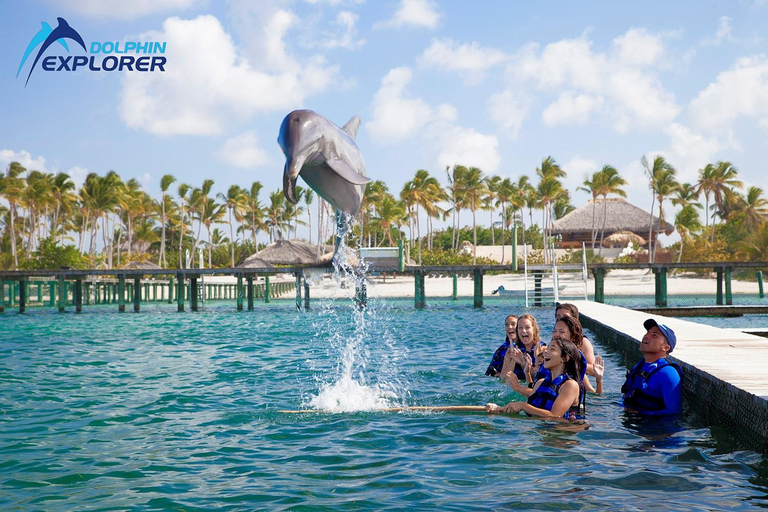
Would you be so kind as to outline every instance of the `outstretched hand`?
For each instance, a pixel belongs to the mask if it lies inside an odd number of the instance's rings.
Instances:
[[[597,379],[602,379],[604,372],[604,361],[601,356],[597,355],[593,364],[594,374]]]

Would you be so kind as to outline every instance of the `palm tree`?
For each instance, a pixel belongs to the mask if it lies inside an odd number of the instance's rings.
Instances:
[[[735,188],[739,188],[743,187],[743,183],[737,179],[738,171],[730,162],[722,161],[716,164],[714,173],[712,180],[711,190],[713,195],[713,200],[716,212],[721,219],[727,218],[726,204],[727,200],[731,199]],[[714,217],[711,234],[711,240],[714,241]]]
[[[275,240],[283,239],[283,231],[290,228],[290,218],[287,218],[286,214],[284,194],[279,190],[273,192],[269,194],[270,204],[266,211],[267,219],[267,225],[269,226],[270,244]]]
[[[409,211],[412,206],[416,208],[413,217],[415,217],[416,223],[418,250],[418,259],[419,265],[421,265],[422,251],[422,238],[420,232],[420,207],[423,207],[427,212],[429,217],[437,212],[437,208],[435,204],[441,197],[442,188],[436,178],[429,175],[428,171],[421,169],[416,171],[413,179],[405,184],[401,193],[401,199]]]
[[[768,200],[762,197],[763,191],[760,187],[752,186],[748,189],[741,208],[744,215],[744,222],[746,223],[747,231],[751,232],[765,222],[765,216],[768,215]]]
[[[361,210],[365,212],[363,219],[364,227],[369,224],[372,217],[378,209],[383,198],[389,191],[388,187],[383,181],[377,180],[367,184],[364,194]],[[321,227],[321,221],[320,216],[321,210],[319,205],[318,207],[318,239],[320,243],[321,237],[320,233]],[[370,237],[372,229],[368,228],[368,247],[372,246]],[[373,246],[377,245],[378,241],[374,237]],[[323,202],[321,198],[320,202]]]
[[[594,252],[597,235],[596,224],[596,209],[597,199],[599,196],[600,180],[604,175],[599,171],[597,171],[592,174],[591,178],[586,174],[583,183],[583,187],[577,187],[577,190],[583,191],[591,194],[592,198],[592,218],[591,241],[591,247]]]
[[[377,210],[378,216],[375,217],[380,227],[387,235],[390,246],[394,246],[394,241],[392,237],[391,229],[394,225],[399,226],[406,213],[405,208],[402,202],[398,201],[389,193],[385,193],[382,198]]]
[[[512,201],[514,193],[514,185],[509,178],[503,178],[498,185],[496,206],[501,209],[502,225],[501,238],[502,254],[501,263],[504,264],[505,252],[505,231],[508,226],[507,205]]]
[[[60,241],[63,245],[65,232],[64,225],[65,221],[74,213],[76,209],[77,197],[75,193],[77,187],[68,174],[61,172],[55,176],[53,181],[52,196],[55,204],[55,208],[53,212],[51,224],[51,232],[53,236],[58,232],[60,235]]]
[[[246,200],[244,192],[238,185],[231,185],[228,190],[226,195],[220,193],[217,195],[225,204],[229,212],[230,238],[231,268],[235,268],[235,261],[234,248],[235,244],[233,214],[236,220],[240,220],[241,212],[243,206]]]
[[[487,203],[490,214],[490,221],[491,235],[492,239],[491,244],[495,246],[495,232],[493,227],[494,225],[493,221],[494,203],[498,198],[502,181],[502,177],[494,175],[485,178],[486,190],[486,194],[483,199],[484,203]]]
[[[251,186],[250,190],[244,191],[246,204],[245,209],[245,215],[244,219],[251,232],[252,239],[255,249],[257,246],[257,240],[256,236],[259,231],[266,231],[268,227],[264,219],[264,210],[258,198],[259,193],[263,187],[260,182],[254,181]]]
[[[656,245],[653,241],[653,212],[656,199],[659,197],[660,183],[669,183],[670,179],[674,181],[675,170],[661,155],[654,158],[653,165],[649,166],[647,158],[643,155],[641,162],[649,179],[649,186],[652,191],[652,204],[650,212],[648,244],[649,242],[649,262],[653,262],[654,258]],[[664,226],[662,217],[663,212],[660,205],[660,214],[659,221],[660,227]],[[650,245],[653,244],[653,249]]]
[[[15,218],[16,208],[23,194],[24,182],[18,177],[27,170],[17,162],[11,162],[8,167],[5,175],[0,182],[0,194],[9,202],[9,221],[12,257],[14,269],[18,267],[18,259],[15,228],[16,220]]]
[[[460,211],[463,206],[462,200],[463,190],[465,186],[466,177],[468,170],[464,165],[454,165],[452,171],[448,165],[446,171],[449,183],[448,192],[449,199],[452,205],[451,211],[452,213],[452,226],[453,230],[452,237],[452,250],[457,250],[459,242]]]
[[[211,239],[211,225],[213,224],[220,223],[226,214],[226,205],[218,203],[212,198],[206,196],[206,200],[203,203],[203,208],[200,214],[200,222],[206,226],[207,237],[209,242]],[[209,269],[212,265],[212,248],[210,242],[208,245],[208,263]]]
[[[736,242],[735,248],[739,256],[752,261],[768,261],[768,222],[763,222],[749,237],[743,240]]]
[[[696,189],[699,195],[703,193],[705,197],[705,225],[708,229],[710,216],[709,197],[713,189],[715,173],[715,166],[711,163],[699,170],[699,177],[696,185]]]
[[[166,193],[171,184],[175,182],[176,178],[169,174],[163,175],[160,182],[161,190],[161,243],[158,264],[161,268],[166,268],[167,264],[165,251],[166,229]]]
[[[307,188],[304,193],[304,199],[308,216],[308,222],[309,244],[312,245],[312,226],[311,209],[310,207],[313,201],[314,197],[314,192],[311,188]]]
[[[598,193],[603,197],[603,221],[600,240],[600,247],[599,254],[601,255],[602,251],[607,215],[607,196],[611,194],[617,195],[621,197],[626,197],[626,192],[621,188],[627,184],[626,180],[621,178],[617,170],[613,167],[609,165],[604,165],[600,172]]]
[[[702,227],[699,219],[699,215],[695,208],[692,204],[687,204],[678,212],[675,218],[675,228],[680,235],[680,247],[677,262],[680,263],[682,256],[684,243],[690,234],[700,231]]]
[[[467,205],[472,212],[473,218],[473,265],[476,265],[476,251],[477,241],[476,218],[476,212],[482,203],[482,198],[487,194],[487,187],[483,177],[482,171],[476,167],[468,168],[462,184],[461,196],[463,204]]]
[[[184,268],[183,250],[184,230],[186,224],[184,206],[187,200],[186,196],[191,187],[187,184],[181,183],[178,187],[178,194],[180,198],[180,227],[179,250],[179,267]]]
[[[535,170],[540,179],[537,189],[538,195],[536,205],[542,208],[543,212],[543,223],[544,245],[545,249],[549,247],[549,240],[551,237],[551,229],[553,221],[552,208],[552,204],[559,199],[565,191],[559,179],[565,177],[566,173],[562,169],[556,162],[553,157],[549,156],[542,161],[542,165]],[[549,252],[545,250],[545,261]]]

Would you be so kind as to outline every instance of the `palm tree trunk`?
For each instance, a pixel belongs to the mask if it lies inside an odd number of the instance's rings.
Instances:
[[[473,220],[473,265],[476,265],[476,249],[477,245],[476,228],[476,219],[475,206],[473,202],[472,206]]]
[[[682,233],[680,233],[681,238],[680,241],[680,250],[678,256],[677,263],[679,264],[681,261],[682,254],[683,250],[684,238],[684,234]]]
[[[418,255],[419,265],[423,264],[422,263],[422,251],[420,231],[419,214],[418,202],[416,205],[416,226],[417,230],[418,248]]]
[[[232,208],[230,208],[230,232],[231,236],[230,236],[231,258],[231,267],[233,268],[235,267],[234,254],[234,236],[233,231],[232,212]],[[209,262],[209,266],[210,268],[210,264]]]
[[[653,246],[653,237],[652,239],[653,231],[653,210],[655,205],[655,201],[656,197],[654,192],[652,199],[652,205],[650,210],[650,214],[649,231],[648,243],[649,263],[653,263],[653,254],[652,250]]]
[[[596,239],[595,220],[596,214],[596,197],[593,197],[593,209],[592,207],[593,212],[592,219],[591,242],[591,247],[594,254],[594,252],[595,245]]]
[[[607,206],[606,195],[603,198],[603,220],[601,233],[600,242],[599,255],[603,254],[602,253],[603,244],[604,238],[605,228],[607,216]],[[594,244],[593,246],[593,253],[594,251]]]
[[[159,259],[158,260],[158,264],[161,268],[165,268],[167,265],[167,261],[165,261],[165,244],[166,232],[165,209],[165,194],[163,193],[161,197],[161,210],[162,208],[161,220],[162,224],[161,229],[161,243]]]

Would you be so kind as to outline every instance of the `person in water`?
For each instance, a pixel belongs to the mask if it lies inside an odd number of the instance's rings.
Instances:
[[[505,320],[505,328],[506,338],[504,343],[496,350],[488,367],[485,373],[486,376],[491,376],[498,377],[502,375],[502,368],[504,364],[504,358],[511,344],[515,344],[517,340],[516,329],[518,320],[516,315],[508,315]]]
[[[595,362],[595,354],[594,347],[590,340],[582,335],[582,340],[576,345],[584,355],[587,361],[587,367],[586,372],[590,375],[594,376],[595,375],[593,366]],[[559,320],[562,316],[567,315],[581,322],[578,309],[576,305],[569,303],[557,303],[555,309],[555,321]],[[593,391],[593,389],[589,389],[590,385],[588,388],[589,391]]]
[[[554,327],[552,337],[568,339],[574,343],[579,350],[582,359],[581,363],[584,374],[582,377],[583,384],[586,391],[602,394],[603,390],[602,380],[604,371],[604,362],[601,356],[594,356],[593,363],[590,365],[587,358],[582,349],[584,345],[583,329],[578,319],[568,314],[564,314],[557,319]],[[589,379],[586,375],[588,368],[592,368],[592,373],[595,377],[595,386],[592,385]]]
[[[679,414],[682,409],[682,371],[678,365],[667,360],[667,356],[674,350],[677,342],[675,332],[664,324],[659,324],[653,319],[647,319],[643,325],[647,332],[642,338],[639,348],[643,357],[627,374],[626,380],[621,389],[624,407],[638,412],[645,415],[668,415]]]
[[[547,371],[546,377],[538,380],[531,391],[517,383],[517,391],[528,396],[527,402],[513,401],[502,407],[493,403],[486,404],[486,411],[490,413],[511,413],[524,412],[530,415],[545,418],[553,418],[578,419],[582,414],[579,405],[579,399],[581,392],[580,377],[582,373],[581,368],[581,357],[577,348],[570,340],[555,338],[547,347],[541,358],[543,362],[543,366]],[[514,382],[516,377],[511,373],[510,380]]]
[[[507,352],[501,374],[505,379],[509,371],[513,371],[519,380],[523,380],[532,385],[536,381],[535,377],[541,365],[541,357],[547,345],[540,341],[540,330],[538,324],[533,316],[526,313],[518,318],[516,334],[517,334],[517,342]]]

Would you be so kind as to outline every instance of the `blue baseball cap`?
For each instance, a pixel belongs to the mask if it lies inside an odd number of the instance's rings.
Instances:
[[[676,336],[673,330],[666,325],[657,323],[655,319],[649,319],[644,322],[643,326],[647,331],[654,327],[658,327],[659,329],[665,337],[670,347],[669,352],[670,353],[674,350],[677,341]]]

